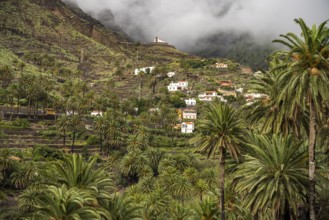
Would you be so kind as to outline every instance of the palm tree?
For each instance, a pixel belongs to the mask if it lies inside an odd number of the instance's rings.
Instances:
[[[244,155],[244,163],[239,164],[236,174],[235,181],[237,182],[236,189],[237,193],[243,195],[247,207],[251,209],[252,213],[256,214],[264,212],[269,208],[273,214],[272,219],[282,219],[284,215],[289,214],[289,208],[293,208],[295,215],[297,212],[297,207],[306,201],[307,187],[307,171],[306,167],[307,161],[307,142],[296,141],[293,136],[274,135],[270,136],[260,135],[250,135],[250,139],[248,145],[248,154]]]
[[[247,111],[246,117],[247,121],[252,125],[261,126],[260,128],[261,132],[268,133],[268,132],[277,133],[284,132],[282,133],[289,134],[292,130],[299,138],[301,133],[301,128],[307,129],[308,125],[307,121],[308,119],[304,112],[297,105],[291,115],[285,110],[289,104],[288,100],[284,100],[279,96],[281,89],[278,71],[273,71],[273,70],[269,72],[263,72],[259,74],[256,79],[251,81],[251,91],[253,91],[264,95],[263,97],[255,101],[250,105],[245,105],[243,109]],[[270,66],[274,66],[278,62],[273,62]]]
[[[203,170],[202,171],[200,174],[201,179],[205,181],[207,184],[210,190],[212,190],[217,182],[216,179],[217,179],[217,175],[214,169],[210,168],[207,168]]]
[[[107,121],[106,126],[106,130],[104,138],[104,142],[106,147],[106,155],[108,155],[110,150],[116,147],[121,146],[124,142],[124,138],[123,134],[127,129],[126,122],[124,117],[122,113],[117,110],[113,109],[107,111],[105,115]]]
[[[141,100],[142,90],[144,78],[146,74],[146,72],[145,72],[141,70],[141,72],[140,70],[138,74],[139,82],[139,89],[138,98],[139,102]]]
[[[183,176],[189,180],[193,185],[198,181],[199,174],[196,168],[192,167],[189,167],[185,169],[183,173]]]
[[[218,202],[210,197],[208,197],[199,203],[199,208],[198,206],[196,210],[195,208],[194,218],[195,220],[199,219],[206,220],[211,220],[218,219],[220,215],[220,214],[217,207]]]
[[[194,187],[194,190],[196,194],[200,197],[200,201],[203,201],[203,197],[204,193],[206,193],[209,189],[208,185],[205,180],[201,179],[199,179],[196,183]]]
[[[175,166],[178,170],[183,171],[189,167],[191,166],[191,161],[187,154],[184,154],[181,153],[177,154],[173,154],[168,157],[174,162]]]
[[[82,121],[80,116],[78,115],[71,115],[70,117],[69,115],[68,127],[72,134],[72,141],[71,148],[71,152],[72,154],[74,150],[74,146],[77,132],[81,131],[82,125]]]
[[[171,211],[171,218],[169,219],[177,220],[181,220],[190,219],[190,217],[191,213],[189,209],[187,209],[182,206],[177,204]]]
[[[140,126],[137,128],[137,132],[129,138],[128,143],[128,147],[127,147],[129,151],[136,149],[142,150],[142,151],[149,147],[150,143],[149,138],[150,140],[150,135],[146,127],[142,126]]]
[[[153,171],[151,167],[149,165],[149,161],[146,155],[142,151],[138,150],[128,152],[123,158],[120,165],[121,171],[124,176],[127,177],[130,183],[134,183],[138,182],[139,178],[147,176],[153,176]]]
[[[103,148],[103,143],[107,133],[107,128],[109,123],[108,120],[108,116],[107,118],[105,114],[104,116],[102,116],[96,117],[95,122],[94,128],[95,132],[99,135],[101,145],[100,148],[100,154],[102,154]]]
[[[309,112],[309,193],[310,219],[315,220],[315,211],[314,207],[315,199],[315,142],[317,133],[316,128],[316,118],[321,118],[321,114],[323,106],[329,104],[326,102],[329,98],[329,67],[328,63],[329,55],[329,30],[326,26],[327,21],[323,22],[317,28],[315,25],[311,28],[306,25],[302,18],[293,20],[300,26],[302,31],[301,38],[292,33],[288,33],[285,35],[280,35],[282,39],[273,40],[274,42],[282,44],[288,47],[288,51],[279,52],[274,56],[284,62],[275,68],[282,71],[280,79],[283,89],[281,95],[284,99],[290,100],[291,105],[288,111],[292,112],[295,106],[300,106]]]
[[[38,195],[43,191],[36,188],[30,187],[29,187],[26,189],[21,193],[19,197],[18,204],[19,209],[26,212],[30,212],[34,211],[35,208],[38,203]]]
[[[161,161],[165,154],[163,151],[153,148],[148,148],[145,152],[146,155],[149,160],[149,164],[153,171],[153,175],[156,176],[158,176],[159,172],[158,168]]]
[[[184,202],[186,197],[190,195],[191,195],[192,191],[192,185],[187,178],[181,176],[177,176],[176,179],[176,180],[173,186],[175,191],[175,195],[178,195],[182,200],[182,204],[184,207]]]
[[[220,185],[220,192],[221,218],[224,220],[225,218],[224,190],[225,178],[225,165],[226,151],[228,151],[231,156],[238,161],[238,155],[240,150],[239,145],[242,140],[244,132],[244,125],[238,114],[238,112],[230,106],[225,104],[219,103],[213,103],[215,104],[210,104],[205,107],[205,114],[203,118],[197,122],[197,132],[196,136],[192,139],[191,143],[199,147],[200,151],[203,153],[208,152],[208,157],[213,156],[219,155],[220,165]]]
[[[62,133],[63,139],[63,148],[65,148],[66,144],[66,139],[67,133],[70,127],[70,116],[66,115],[67,114],[62,114],[56,121],[57,128],[60,133]]]
[[[50,172],[52,173],[45,174],[46,183],[49,185],[54,185],[59,187],[64,184],[68,188],[77,187],[81,189],[85,189],[93,193],[97,197],[108,197],[110,191],[113,187],[113,182],[109,175],[105,171],[103,167],[95,168],[97,161],[97,157],[91,157],[85,162],[82,155],[72,154],[66,156],[63,161],[58,161],[54,164],[54,168]]]
[[[16,167],[14,172],[12,172],[10,176],[11,182],[14,188],[18,189],[22,189],[27,187],[33,180],[38,174],[36,165],[32,162],[27,162],[29,163],[26,163]]]
[[[102,207],[109,213],[105,216],[105,219],[112,220],[130,220],[141,219],[139,213],[140,207],[134,204],[130,198],[124,195],[119,196],[119,195],[114,194],[116,195],[112,196],[109,200],[103,200],[101,203]]]
[[[173,199],[172,198],[166,191],[161,188],[156,188],[155,190],[146,196],[145,201],[141,204],[144,209],[142,209],[142,216],[146,219],[167,219],[165,218],[160,218],[168,211],[169,211]]]
[[[172,195],[175,195],[176,191],[176,189],[175,185],[180,175],[180,173],[175,167],[171,166],[167,166],[160,169],[159,182],[159,186],[161,187],[167,192]]]
[[[0,150],[0,169],[1,171],[5,171],[11,169],[16,166],[18,162],[13,158],[9,149],[4,149]]]
[[[148,193],[152,192],[155,188],[155,184],[156,182],[154,177],[152,176],[147,176],[139,180],[138,184],[139,190],[140,192],[144,193]]]
[[[0,183],[5,184],[3,185],[10,184],[6,181],[10,180],[10,176],[15,170],[19,169],[20,165],[18,161],[13,158],[9,149],[2,149],[0,152]]]
[[[37,205],[35,205],[35,211],[33,214],[33,218],[40,219],[95,219],[93,220],[101,219],[101,214],[105,215],[102,211],[98,209],[93,207],[97,202],[95,198],[88,192],[84,190],[79,189],[75,187],[69,189],[64,185],[59,188],[53,186],[49,186],[45,191],[45,192],[39,195]]]

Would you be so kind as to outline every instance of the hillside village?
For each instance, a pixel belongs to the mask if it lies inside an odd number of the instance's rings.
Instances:
[[[164,74],[168,79],[172,80],[167,87],[168,93],[181,93],[187,96],[180,100],[184,100],[186,108],[178,108],[177,111],[178,116],[177,117],[178,123],[172,126],[177,130],[179,130],[183,133],[193,133],[194,129],[194,123],[197,118],[198,113],[196,109],[197,109],[197,103],[204,102],[220,101],[227,104],[228,100],[224,98],[235,99],[239,96],[244,98],[246,105],[250,105],[255,102],[256,99],[264,98],[265,94],[255,93],[244,93],[244,88],[240,87],[230,80],[218,80],[217,82],[218,84],[214,91],[204,91],[195,96],[191,95],[196,93],[189,84],[188,80],[182,81],[174,81],[175,77],[177,78],[178,75],[185,75],[185,73],[178,73],[171,71]],[[154,66],[150,66],[146,67],[141,67],[134,70],[134,75],[145,74],[151,75],[156,67]],[[227,70],[229,65],[223,62],[217,62],[212,66],[216,69],[221,70],[219,71]],[[251,76],[254,74],[250,68],[243,65],[240,70],[242,74],[248,74]],[[155,108],[151,108],[150,110],[154,111]],[[156,38],[155,43],[157,39],[159,38]],[[159,108],[156,109],[159,111]]]
[[[76,2],[56,0],[1,0],[0,8],[0,219],[12,220],[31,219],[131,220],[136,219],[161,220],[238,219],[251,220],[284,219],[299,220],[306,219],[313,214],[320,220],[326,220],[329,215],[329,143],[329,101],[329,78],[328,53],[329,32],[326,23],[309,29],[301,18],[295,20],[303,33],[299,36],[281,35],[283,44],[295,48],[290,51],[280,50],[271,57],[262,57],[270,68],[262,71],[223,57],[206,58],[182,52],[161,36],[155,36],[145,42],[135,42],[116,23],[111,10],[107,9],[99,15],[81,10]],[[214,46],[222,50],[223,44],[214,39]],[[105,24],[94,17],[101,17],[110,22]]]

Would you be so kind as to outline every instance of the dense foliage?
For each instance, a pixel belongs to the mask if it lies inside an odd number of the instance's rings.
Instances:
[[[24,64],[0,65],[0,96],[6,119],[1,121],[1,128],[7,128],[6,132],[0,131],[4,147],[10,133],[29,132],[38,126],[38,133],[29,133],[32,139],[39,135],[49,142],[32,147],[0,149],[0,218],[7,219],[175,219],[296,219],[309,218],[326,219],[329,214],[328,180],[328,142],[329,30],[325,23],[309,28],[301,18],[295,21],[302,29],[301,37],[290,33],[275,41],[288,47],[288,51],[278,51],[272,55],[269,70],[254,77],[248,91],[262,93],[261,97],[248,105],[238,96],[225,103],[215,100],[210,103],[197,103],[196,109],[199,113],[194,134],[183,134],[175,129],[181,107],[187,106],[183,99],[193,94],[193,90],[168,94],[163,82],[167,83],[171,79],[163,79],[165,71],[171,68],[184,72],[185,79],[193,78],[193,74],[213,67],[215,60],[185,59],[166,67],[159,65],[154,73],[149,72],[135,77],[138,84],[138,97],[121,99],[113,92],[114,82],[107,79],[106,86],[96,92],[79,74],[62,76],[64,81],[58,83],[53,75],[25,71]],[[53,57],[42,54],[27,53],[27,60],[38,63],[41,68],[54,68],[51,64]],[[141,95],[146,79],[152,83],[152,98],[148,99]],[[163,83],[160,90],[156,92],[156,83]],[[190,87],[197,88],[201,83],[195,83]],[[27,146],[21,142],[16,142],[17,146]],[[22,115],[27,118],[13,120]],[[55,123],[43,119],[50,117]],[[96,110],[97,116],[89,113]]]

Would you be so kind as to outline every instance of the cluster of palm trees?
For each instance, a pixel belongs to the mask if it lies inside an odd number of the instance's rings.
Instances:
[[[154,140],[148,128],[143,126],[155,124],[170,133],[177,117],[176,113],[164,106],[157,111],[142,113],[137,120],[132,119],[126,105],[105,92],[97,99],[85,83],[78,79],[64,83],[61,88],[58,108],[68,112],[57,119],[57,126],[63,137],[63,146],[68,133],[72,135],[71,151],[73,154],[75,137],[81,130],[87,110],[93,108],[103,111],[103,115],[93,118],[94,134],[98,135],[101,157],[93,156],[88,158],[75,154],[66,155],[63,160],[40,163],[21,161],[12,155],[10,151],[1,151],[0,160],[0,199],[5,196],[4,189],[14,189],[23,190],[18,199],[17,218],[35,219],[208,219],[295,219],[307,213],[312,220],[318,217],[325,216],[329,206],[320,202],[329,200],[325,195],[328,184],[328,149],[329,51],[329,30],[325,22],[318,26],[308,27],[301,18],[295,22],[300,25],[302,32],[300,38],[292,33],[282,35],[280,39],[275,41],[288,47],[288,51],[277,51],[271,58],[269,71],[262,73],[252,81],[253,90],[266,95],[250,105],[237,108],[217,101],[203,107],[201,116],[196,125],[196,133],[190,142],[198,151],[214,159],[209,161],[199,154],[190,153],[165,152],[153,147]],[[0,79],[6,90],[11,84],[9,69],[1,70],[8,79]],[[37,104],[39,99],[32,95],[25,95],[30,105]],[[40,85],[45,84],[45,92],[50,95],[47,85],[33,77]],[[15,98],[19,102],[21,95]],[[12,93],[20,95],[25,93]]]
[[[209,215],[206,210],[192,211],[199,209],[199,202],[201,207],[209,202],[210,191],[216,188],[217,173],[212,168],[200,169],[197,165],[202,162],[193,154],[173,154],[165,153],[153,148],[148,147],[144,149],[130,148],[129,153],[120,159],[113,154],[105,162],[96,157],[85,158],[81,155],[71,154],[66,155],[63,160],[59,160],[39,163],[22,160],[18,161],[13,158],[13,151],[2,151],[0,167],[6,181],[0,183],[4,189],[13,188],[24,190],[19,194],[17,207],[12,213],[0,213],[3,218],[17,219],[21,218],[28,219],[128,219],[179,219],[179,216],[198,219],[200,217]],[[117,193],[126,184],[130,185],[123,192]],[[188,208],[186,204],[190,204],[193,199],[193,208]],[[133,181],[133,177],[137,177],[138,181]],[[16,164],[16,169],[11,168]]]
[[[234,178],[235,189],[240,195],[245,207],[249,208],[253,215],[264,216],[270,213],[273,219],[281,219],[285,216],[297,216],[299,207],[308,205],[309,218],[313,220],[316,216],[315,170],[316,166],[315,154],[324,150],[319,148],[327,138],[318,136],[318,131],[327,126],[328,121],[329,75],[329,30],[325,22],[311,28],[306,25],[301,18],[294,21],[301,27],[302,33],[300,37],[292,33],[281,35],[281,39],[273,41],[287,46],[289,50],[276,52],[272,56],[270,71],[261,74],[254,82],[254,90],[267,96],[244,108],[242,113],[230,106],[219,104],[208,105],[203,119],[199,121],[197,136],[191,141],[199,147],[201,152],[207,152],[209,156],[219,157],[220,163],[220,193],[221,219],[225,219],[225,160],[228,155],[239,164],[233,166],[230,178]],[[319,189],[324,186],[317,181]]]

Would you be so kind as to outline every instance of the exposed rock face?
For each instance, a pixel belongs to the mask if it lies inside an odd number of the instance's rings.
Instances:
[[[36,3],[42,6],[47,8],[48,9],[52,10],[52,11],[56,9],[58,6],[64,4],[59,0],[54,0],[50,1],[44,0],[32,0],[34,1],[30,1]]]
[[[109,9],[105,9],[97,13],[93,12],[87,12],[88,14],[99,21],[103,25],[114,32],[118,33],[126,38],[130,40],[128,36],[117,24],[115,20],[115,18],[111,10]]]

